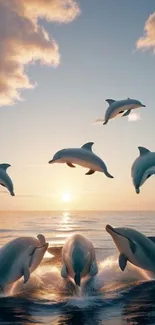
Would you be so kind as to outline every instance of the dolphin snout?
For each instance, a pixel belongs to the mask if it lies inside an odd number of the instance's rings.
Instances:
[[[80,286],[81,282],[81,277],[79,272],[77,272],[76,274],[75,272],[74,280],[76,285]]]
[[[140,106],[145,107],[147,106],[142,104],[142,105]]]
[[[107,224],[105,228],[108,233],[115,231],[114,230],[114,228],[108,224],[108,226]]]
[[[51,160],[47,163],[51,164],[55,162],[55,160],[53,159]]]
[[[135,190],[138,195],[140,193],[140,189],[138,188],[135,189]]]

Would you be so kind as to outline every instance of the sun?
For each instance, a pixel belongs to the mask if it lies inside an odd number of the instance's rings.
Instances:
[[[71,197],[70,193],[66,192],[64,193],[63,193],[62,197],[62,201],[66,202],[70,202],[71,201]]]

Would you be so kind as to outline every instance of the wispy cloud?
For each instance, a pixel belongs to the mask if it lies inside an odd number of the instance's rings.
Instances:
[[[139,111],[138,113],[136,112],[131,112],[128,117],[128,121],[131,122],[136,122],[142,119],[141,118]]]
[[[41,25],[42,19],[53,22],[67,23],[73,20],[81,12],[75,0],[0,0],[0,105],[8,105],[12,104],[17,100],[21,99],[20,90],[23,88],[33,88],[34,84],[30,81],[26,71],[25,66],[32,62],[36,61],[53,66],[57,66],[60,61],[60,57],[58,45],[54,39],[47,32]]]
[[[155,54],[155,11],[154,13],[150,15],[148,19],[145,23],[144,30],[144,36],[143,36],[137,41],[136,45],[138,49],[152,49]]]

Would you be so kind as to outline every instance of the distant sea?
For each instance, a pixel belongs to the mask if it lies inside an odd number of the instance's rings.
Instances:
[[[14,285],[13,289],[5,295],[3,293],[0,298],[0,324],[20,324],[27,325],[31,324],[68,325],[123,325],[127,324],[134,325],[155,325],[155,282],[151,275],[130,266],[123,272],[118,268],[118,252],[110,236],[105,230],[106,223],[116,227],[132,227],[142,232],[147,236],[155,236],[155,212],[84,212],[41,212],[0,212],[0,246],[17,237],[22,236],[35,236],[42,232],[51,246],[62,246],[69,236],[76,233],[81,233],[91,240],[96,250],[97,257],[99,268],[98,280],[100,284],[100,290],[96,292],[81,293],[78,297],[75,293],[66,292],[60,274],[60,263],[54,262],[53,257],[47,252],[41,264],[32,275],[28,283],[23,287],[22,281]]]

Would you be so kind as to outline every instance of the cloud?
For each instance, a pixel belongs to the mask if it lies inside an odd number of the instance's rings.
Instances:
[[[147,49],[152,49],[155,54],[155,12],[152,14],[151,14],[145,24],[144,31],[144,36],[143,36],[137,41],[136,45],[138,49],[144,49],[149,50]]]
[[[141,120],[141,118],[140,113],[131,112],[128,117],[128,121],[131,122],[135,122],[139,120]]]
[[[20,89],[28,89],[34,87],[27,74],[25,67],[32,62],[39,61],[43,64],[54,66],[58,65],[60,61],[60,57],[58,45],[54,39],[47,32],[41,24],[43,19],[52,22],[66,23],[72,21],[81,12],[77,4],[74,0],[0,0],[0,105],[11,105],[17,100],[21,100]]]

